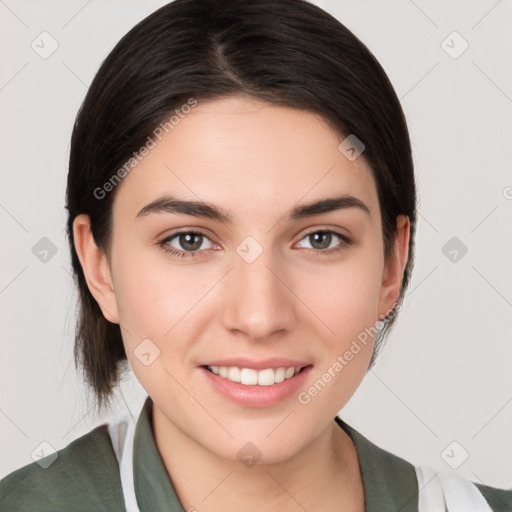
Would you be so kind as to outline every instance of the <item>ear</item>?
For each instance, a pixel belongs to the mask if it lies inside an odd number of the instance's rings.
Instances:
[[[397,225],[395,237],[389,257],[384,266],[379,302],[379,319],[386,317],[391,311],[398,299],[401,287],[404,270],[408,260],[409,253],[410,221],[408,217],[400,214],[397,218]]]
[[[91,231],[89,215],[81,214],[74,219],[73,226],[74,244],[89,290],[99,305],[105,318],[112,323],[119,323],[119,312],[110,269],[107,258],[104,252],[97,246]]]

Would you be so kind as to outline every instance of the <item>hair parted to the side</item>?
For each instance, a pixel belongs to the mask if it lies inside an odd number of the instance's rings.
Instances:
[[[323,10],[303,0],[176,0],[159,9],[139,23],[122,38],[102,64],[91,85],[77,116],[72,136],[67,187],[67,231],[73,267],[79,292],[79,305],[74,356],[96,394],[100,406],[107,402],[118,380],[126,358],[119,326],[106,320],[88,288],[74,247],[73,222],[78,214],[89,214],[94,241],[109,256],[113,200],[122,183],[100,198],[94,191],[102,187],[145,143],[155,128],[192,97],[198,102],[236,95],[252,97],[275,104],[309,111],[318,114],[343,137],[354,134],[366,145],[362,157],[371,167],[376,181],[380,206],[385,257],[389,256],[396,232],[396,217],[401,214],[407,215],[411,223],[409,256],[397,305],[401,304],[412,271],[416,212],[416,191],[409,136],[402,108],[388,77],[371,52],[342,24]],[[377,336],[370,368],[397,316],[393,313]]]

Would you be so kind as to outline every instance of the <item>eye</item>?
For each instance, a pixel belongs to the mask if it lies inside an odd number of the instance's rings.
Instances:
[[[198,231],[182,231],[167,237],[158,243],[166,253],[170,253],[181,258],[198,256],[203,251],[217,247],[206,234]],[[328,255],[346,248],[353,243],[348,237],[334,230],[317,230],[309,233],[304,236],[299,243],[300,244],[304,241],[310,245],[303,248],[318,255]]]
[[[193,231],[184,231],[182,232],[176,233],[166,238],[159,243],[166,253],[171,253],[179,257],[194,257],[201,251],[210,249],[215,245],[204,233]]]
[[[317,230],[312,232],[311,232],[304,236],[299,243],[300,244],[304,239],[309,246],[303,247],[306,249],[311,250],[319,254],[325,255],[326,254],[331,254],[336,251],[342,250],[352,244],[352,242],[348,237],[338,232],[331,230]]]

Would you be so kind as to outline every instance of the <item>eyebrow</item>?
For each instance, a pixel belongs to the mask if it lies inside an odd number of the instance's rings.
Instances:
[[[169,213],[172,214],[182,214],[215,220],[223,223],[230,224],[234,221],[230,212],[222,208],[206,202],[198,201],[181,200],[171,196],[165,196],[150,203],[142,208],[135,217],[138,218],[153,214]],[[354,208],[359,209],[370,216],[370,211],[366,204],[356,197],[348,195],[322,199],[306,204],[300,205],[295,207],[288,212],[288,220],[297,220],[310,217],[321,214],[343,209]]]

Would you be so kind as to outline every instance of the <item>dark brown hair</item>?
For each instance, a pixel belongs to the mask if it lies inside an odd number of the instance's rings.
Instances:
[[[72,136],[67,187],[68,237],[73,267],[79,292],[79,305],[75,349],[75,357],[101,404],[107,402],[126,359],[119,325],[108,322],[88,289],[74,246],[73,221],[78,214],[89,214],[94,241],[108,256],[112,222],[112,206],[117,188],[99,198],[97,192],[143,146],[154,129],[191,98],[199,101],[235,95],[243,95],[318,114],[343,137],[354,133],[365,145],[364,158],[371,168],[376,181],[381,212],[385,257],[389,256],[396,231],[396,217],[401,214],[407,215],[411,223],[409,256],[397,305],[401,302],[411,274],[416,220],[416,191],[409,135],[401,106],[387,75],[367,47],[341,23],[320,8],[301,0],[177,0],[159,9],[139,23],[122,38],[102,64],[91,85],[77,116]],[[397,316],[392,313],[377,336],[370,367]]]

